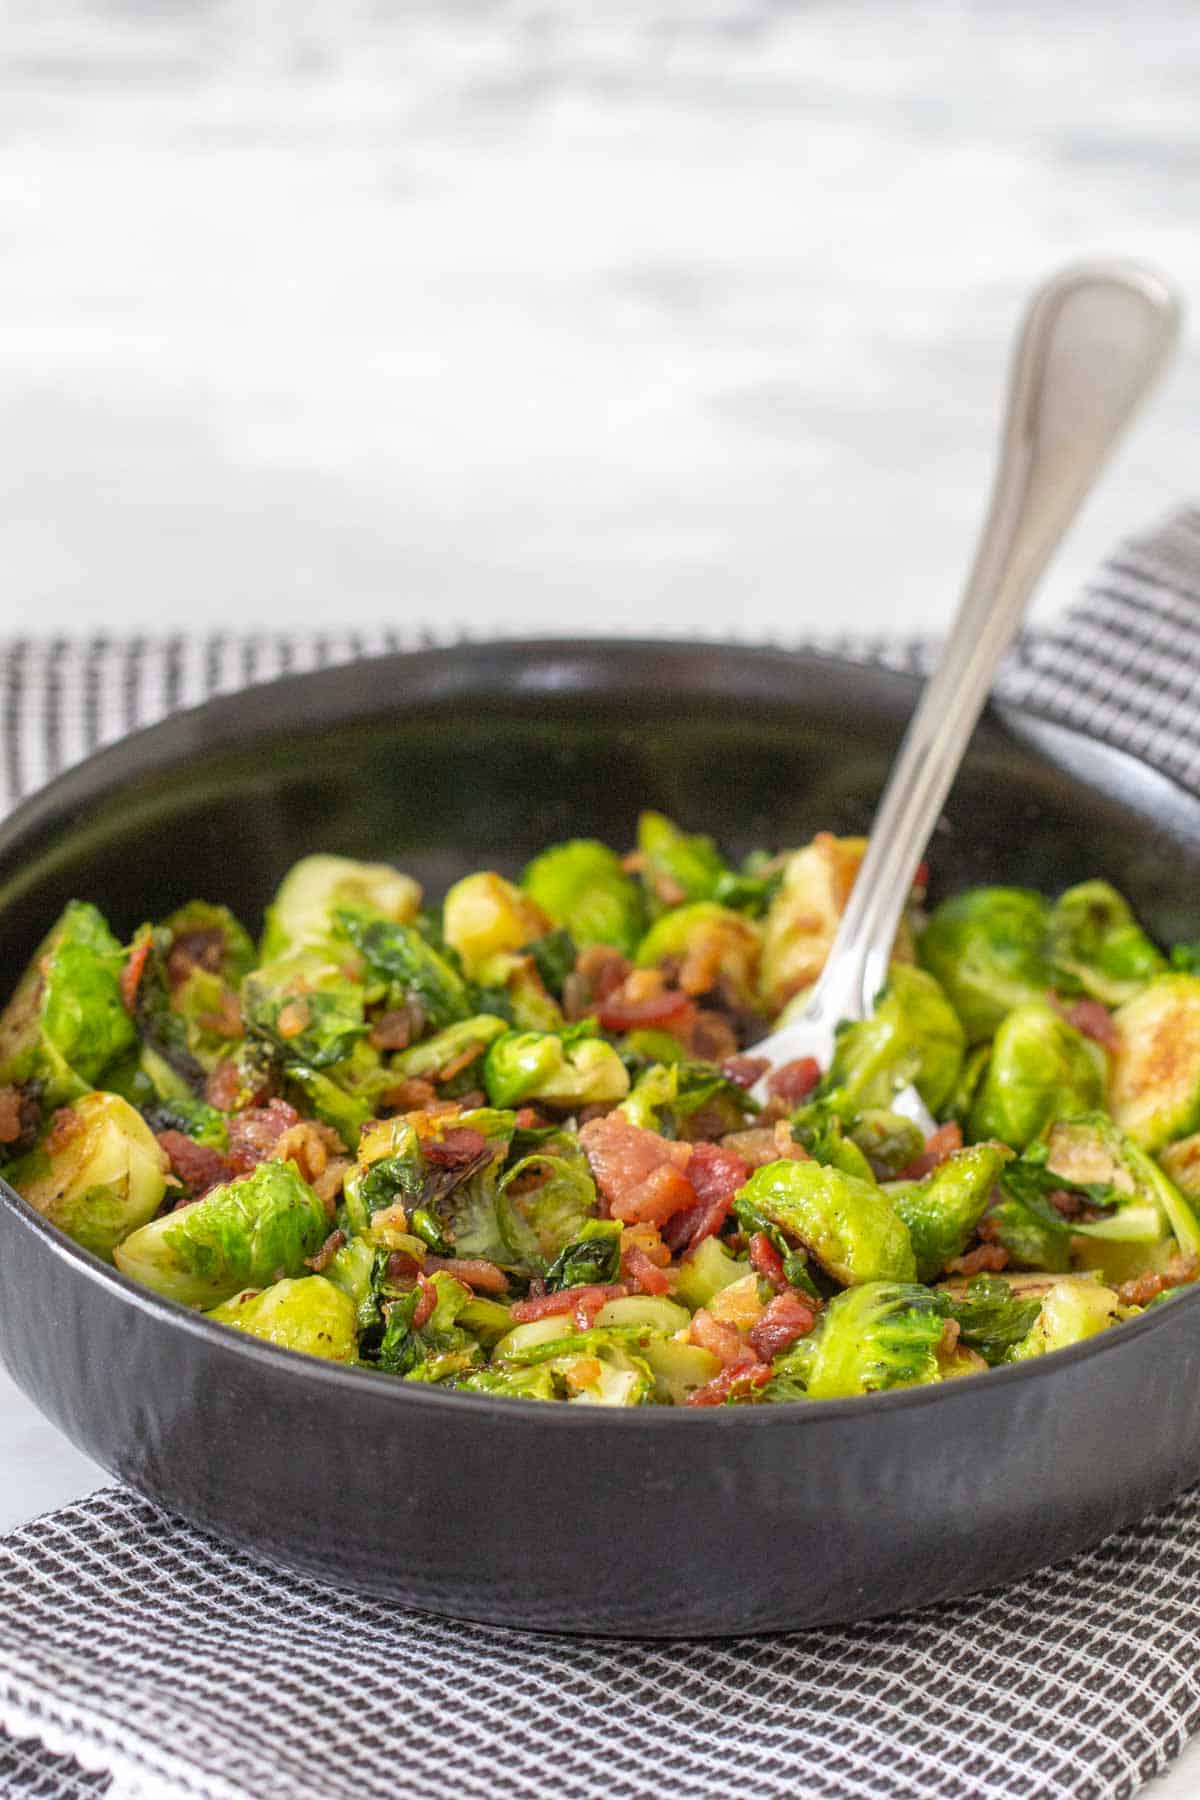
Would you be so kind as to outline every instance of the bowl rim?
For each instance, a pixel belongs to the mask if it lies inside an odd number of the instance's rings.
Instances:
[[[582,1408],[526,1404],[515,1408],[512,1396],[441,1390],[437,1384],[408,1383],[382,1371],[308,1356],[263,1341],[155,1293],[84,1249],[35,1210],[0,1174],[0,1207],[75,1274],[163,1324],[199,1337],[212,1350],[256,1362],[282,1377],[365,1394],[369,1386],[391,1399],[380,1404],[552,1424],[554,1429],[695,1430],[701,1418],[714,1430],[743,1431],[855,1419],[972,1399],[982,1378],[992,1393],[1120,1352],[1121,1346],[1166,1327],[1184,1309],[1200,1306],[1200,1283],[1109,1330],[1047,1355],[942,1382],[828,1400],[694,1409],[677,1406]],[[717,639],[540,637],[482,639],[393,651],[284,674],[180,708],[92,752],[22,799],[0,823],[0,858],[30,830],[54,825],[92,798],[114,797],[123,774],[164,774],[188,752],[236,749],[236,738],[221,728],[253,708],[260,717],[248,737],[318,730],[346,708],[329,701],[354,668],[456,667],[480,657],[522,664],[586,657],[609,662],[666,654],[702,663],[711,657],[837,669],[853,681],[870,683],[899,700],[897,714],[906,710],[923,683],[916,672],[880,662],[864,662],[816,648]],[[1198,795],[1135,753],[1110,746],[1073,726],[1013,702],[992,700],[983,718],[1043,728],[1128,759],[1195,806]],[[287,697],[300,689],[324,702],[297,717]],[[387,712],[387,706],[377,703],[352,715],[365,724]],[[207,726],[203,746],[191,740],[194,727]],[[149,745],[159,746],[159,755],[146,759]]]

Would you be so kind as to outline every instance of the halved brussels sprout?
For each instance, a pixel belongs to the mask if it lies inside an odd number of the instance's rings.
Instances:
[[[497,1181],[496,1215],[504,1242],[511,1256],[545,1273],[569,1245],[578,1244],[587,1225],[593,1220],[597,1195],[588,1160],[572,1135],[551,1139],[530,1154],[519,1159]],[[540,1177],[536,1186],[528,1185]]]
[[[968,1134],[973,1140],[999,1139],[1015,1147],[1025,1147],[1052,1119],[1094,1109],[1103,1102],[1105,1053],[1067,1022],[1044,1000],[1016,1006],[1004,1019],[995,1037],[992,1054],[971,1110]]]
[[[214,1188],[198,1202],[147,1223],[115,1247],[114,1259],[120,1271],[167,1298],[188,1306],[211,1308],[248,1287],[262,1288],[285,1276],[304,1274],[306,1258],[316,1253],[331,1226],[324,1205],[291,1163],[263,1162],[247,1177]]]
[[[641,876],[653,908],[674,907],[690,902],[711,900],[717,897],[718,889],[732,874],[711,838],[700,834],[686,835],[666,815],[653,811],[643,811],[638,820],[637,848],[641,859]]]
[[[505,953],[496,955],[477,965],[475,976],[475,1000],[482,1010],[494,1009],[502,1013],[509,1024],[520,1030],[557,1031],[563,1029],[564,1019],[561,1007],[548,991],[533,955]]]
[[[267,912],[261,947],[263,961],[272,961],[294,949],[323,946],[334,933],[334,914],[339,907],[366,908],[395,923],[404,924],[416,916],[423,896],[419,884],[388,864],[363,862],[339,856],[320,854],[303,858],[287,872]]]
[[[866,838],[840,839],[822,832],[807,846],[791,854],[765,919],[760,976],[761,998],[768,1013],[775,1013],[795,994],[811,985],[821,972],[866,849]]]
[[[1094,880],[1073,887],[1062,894],[1050,912],[1047,953],[1060,977],[1059,986],[1073,985],[1112,1008],[1133,997],[1149,980],[1166,971],[1167,961],[1140,926],[1123,896],[1106,881]]]
[[[895,1183],[886,1189],[889,1200],[908,1229],[916,1259],[918,1281],[933,1281],[951,1259],[962,1254],[987,1207],[995,1180],[1012,1153],[1005,1144],[983,1143],[957,1152],[921,1181]]]
[[[938,1113],[954,1092],[960,1073],[965,1043],[962,1026],[937,980],[923,969],[897,964],[890,971],[888,984],[871,1017],[846,1026],[839,1031],[830,1068],[818,1092],[822,1095],[835,1095],[850,1113],[890,1106],[898,1091],[912,1083],[931,1112]]]
[[[1007,1014],[1018,1006],[1042,1000],[1055,981],[1055,972],[1045,952],[1051,909],[1044,896],[1031,890],[1007,887],[981,887],[952,896],[936,910],[919,939],[920,962],[940,980],[972,1043],[991,1037]]]
[[[336,1285],[318,1274],[280,1280],[264,1290],[247,1289],[208,1312],[208,1317],[286,1349],[342,1363],[354,1362],[357,1354],[357,1316],[354,1301]]]
[[[1152,1152],[1200,1127],[1200,977],[1182,973],[1160,976],[1117,1010],[1113,1017],[1115,1037],[1107,1106],[1117,1124],[1145,1150]]]
[[[579,947],[606,943],[632,956],[644,929],[644,904],[639,886],[625,873],[615,852],[596,840],[578,839],[551,847],[531,862],[524,871],[521,883],[530,897],[555,924],[566,929]]]
[[[248,1031],[267,1040],[273,1051],[287,1062],[300,1062],[309,1068],[322,1069],[345,1060],[368,1029],[364,1017],[364,994],[361,984],[348,978],[340,966],[316,951],[301,951],[277,961],[266,963],[246,977],[241,990],[242,1007]]]
[[[1107,1329],[1129,1316],[1115,1292],[1090,1276],[1074,1275],[1059,1277],[1020,1276],[1011,1278],[1015,1290],[1025,1296],[1040,1291],[1041,1307],[1036,1320],[1026,1336],[1009,1351],[1006,1361],[1016,1362],[1069,1346]]]
[[[336,929],[356,947],[366,962],[370,976],[382,986],[392,1007],[410,1001],[418,1004],[428,1027],[436,1031],[472,1015],[473,1008],[467,985],[450,961],[435,950],[415,927],[340,907],[335,914]]]
[[[916,1264],[908,1230],[884,1192],[874,1184],[813,1161],[779,1161],[756,1170],[734,1199],[735,1210],[741,1218],[745,1204],[803,1246],[840,1284],[848,1286],[878,1280],[913,1281]]]
[[[619,1101],[629,1090],[629,1074],[615,1049],[601,1038],[571,1033],[508,1032],[490,1045],[484,1064],[484,1084],[489,1098],[496,1107],[513,1107],[530,1099],[570,1107]]]
[[[445,942],[459,954],[466,976],[476,979],[482,966],[497,955],[517,951],[546,934],[552,921],[531,896],[495,872],[486,871],[469,875],[452,886],[445,898],[443,909],[443,933]]]
[[[834,1399],[933,1382],[941,1378],[938,1351],[944,1333],[948,1309],[945,1299],[922,1285],[900,1280],[870,1280],[835,1296],[822,1311],[816,1329],[774,1360],[776,1374],[800,1383],[811,1400]]]
[[[106,1067],[134,1045],[137,1032],[122,1000],[120,981],[125,954],[96,907],[75,900],[68,905],[40,946],[0,1018],[0,1085],[38,1082],[44,1106],[48,1108],[79,1097],[95,1084]]]
[[[713,1298],[723,1289],[742,1278],[748,1271],[748,1262],[734,1257],[718,1237],[711,1236],[702,1240],[699,1246],[672,1270],[672,1294],[694,1311],[708,1307]]]
[[[667,958],[679,960],[678,985],[686,992],[697,996],[722,987],[736,1004],[749,1008],[754,1004],[762,942],[761,929],[738,912],[710,901],[698,901],[663,914],[652,926],[637,948],[636,961],[640,967],[654,967]]]
[[[7,1168],[4,1176],[31,1206],[92,1253],[110,1262],[117,1244],[156,1215],[166,1192],[169,1161],[148,1126],[134,1108],[117,1095],[97,1091],[85,1095],[56,1114],[41,1144]]]
[[[510,1028],[506,1020],[495,1015],[478,1014],[450,1026],[395,1056],[392,1062],[393,1069],[404,1078],[433,1078],[446,1068],[468,1066],[475,1060],[473,1055],[465,1065],[463,1060],[471,1050],[479,1057],[491,1043],[508,1032]]]

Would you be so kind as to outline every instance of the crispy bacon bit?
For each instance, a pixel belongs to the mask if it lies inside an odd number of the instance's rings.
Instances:
[[[205,1096],[209,1103],[220,1110],[227,1112],[231,1110],[241,1089],[242,1077],[236,1065],[228,1059],[217,1063],[207,1078],[205,1085]]]
[[[391,1251],[388,1256],[386,1267],[386,1277],[389,1283],[397,1284],[404,1281],[412,1281],[421,1272],[422,1266],[412,1255],[404,1251]]]
[[[436,1307],[438,1298],[436,1285],[423,1274],[418,1273],[417,1280],[421,1290],[421,1294],[411,1320],[411,1329],[415,1331],[420,1330],[428,1321]]]
[[[167,975],[170,986],[174,988],[184,982],[196,967],[212,974],[219,972],[226,948],[225,932],[220,926],[197,929],[179,934],[174,941],[167,960]]]
[[[369,1041],[373,1047],[385,1052],[402,1051],[424,1030],[425,1018],[423,1011],[417,1002],[411,1001],[399,1008],[386,1011],[377,1018],[370,1033]]]
[[[23,1097],[21,1089],[13,1084],[0,1087],[0,1144],[7,1144],[15,1142],[20,1138],[24,1129],[22,1118],[22,1105]]]
[[[948,1357],[953,1356],[958,1347],[961,1331],[961,1327],[958,1320],[952,1318],[946,1320],[936,1351],[939,1357],[943,1356]]]
[[[949,1159],[952,1154],[962,1148],[963,1141],[961,1126],[956,1122],[950,1122],[934,1131],[927,1139],[924,1151],[910,1162],[898,1175],[896,1179],[911,1180],[920,1180]]]
[[[166,1154],[173,1172],[188,1190],[189,1199],[200,1198],[212,1188],[230,1179],[234,1171],[229,1160],[214,1148],[198,1144],[183,1133],[172,1129],[156,1134],[158,1143]]]
[[[1192,1283],[1200,1270],[1200,1264],[1194,1256],[1181,1256],[1173,1259],[1161,1274],[1145,1273],[1121,1285],[1118,1290],[1119,1299],[1126,1305],[1144,1306],[1164,1292],[1178,1286]]]
[[[693,1316],[688,1337],[692,1343],[708,1350],[727,1367],[756,1358],[756,1352],[749,1351],[735,1326],[717,1318],[707,1308],[700,1308]]]
[[[598,999],[604,999],[622,985],[631,968],[628,959],[612,946],[597,944],[584,949],[577,960],[576,971],[588,985],[591,994]]]
[[[766,1384],[772,1377],[771,1367],[748,1357],[743,1361],[724,1368],[720,1374],[688,1396],[685,1404],[694,1407],[720,1406],[740,1392],[750,1393]]]
[[[623,1227],[620,1243],[622,1254],[630,1248],[638,1248],[659,1270],[668,1267],[671,1261],[671,1251],[663,1241],[658,1229],[652,1225],[644,1223],[637,1223]]]
[[[138,987],[142,977],[151,946],[151,939],[147,936],[134,945],[121,972],[119,983],[122,1002],[127,1013],[132,1017],[135,1012]]]
[[[507,1290],[508,1280],[503,1270],[493,1263],[482,1258],[446,1258],[430,1255],[425,1257],[424,1266],[427,1272],[442,1271],[448,1273],[473,1290],[492,1293],[502,1293]]]
[[[687,1179],[695,1193],[696,1203],[669,1220],[662,1233],[673,1251],[694,1249],[703,1239],[718,1232],[728,1216],[734,1196],[750,1176],[750,1165],[733,1151],[715,1144],[701,1143],[694,1146],[692,1156],[687,1166]]]
[[[247,1174],[261,1162],[269,1158],[280,1138],[300,1121],[298,1112],[288,1103],[274,1098],[266,1106],[246,1109],[232,1118],[229,1127],[229,1161],[234,1174]]]
[[[580,1131],[580,1138],[601,1195],[611,1216],[628,1223],[644,1221],[659,1225],[685,1207],[696,1203],[696,1193],[685,1173],[694,1152],[692,1145],[666,1140],[656,1133],[630,1124],[619,1112],[611,1112],[606,1117],[589,1121]]]
[[[515,1129],[528,1131],[543,1128],[548,1122],[533,1106],[525,1106],[517,1110],[515,1117]]]
[[[436,1166],[455,1169],[463,1168],[488,1152],[488,1142],[481,1132],[469,1127],[451,1127],[439,1137],[432,1137],[423,1141],[422,1150],[426,1161]]]
[[[656,1265],[643,1250],[634,1245],[623,1251],[621,1259],[621,1271],[636,1289],[646,1294],[659,1295],[667,1293],[670,1287],[670,1280],[664,1269]]]
[[[681,991],[667,986],[661,971],[652,969],[632,970],[620,987],[600,998],[596,1009],[599,1022],[606,1031],[619,1033],[650,1026],[659,1026],[680,1032],[694,1021],[696,1010],[693,1002]]]
[[[782,1064],[769,1075],[767,1081],[767,1091],[772,1098],[783,1100],[793,1105],[798,1104],[815,1088],[820,1079],[821,1069],[817,1060],[809,1055]]]
[[[816,1320],[816,1310],[809,1301],[789,1289],[775,1296],[769,1303],[759,1319],[749,1332],[749,1344],[764,1361],[768,1362],[795,1341],[811,1332]]]
[[[589,1310],[592,1318],[580,1329],[588,1329],[597,1312],[610,1300],[625,1297],[629,1290],[624,1284],[588,1284],[514,1303],[510,1309],[510,1318],[515,1322],[521,1323],[549,1316],[566,1315],[578,1315],[581,1309]]]
[[[384,1104],[390,1108],[402,1113],[428,1109],[436,1101],[436,1089],[433,1083],[421,1078],[409,1078],[397,1084],[382,1096]]]
[[[75,1110],[68,1105],[56,1110],[52,1116],[51,1125],[44,1147],[49,1154],[53,1156],[66,1147],[82,1128],[81,1120]]]
[[[290,1039],[300,1035],[311,1022],[312,1016],[311,1009],[307,1003],[301,1000],[293,1000],[284,1005],[280,1010],[277,1020],[277,1029],[280,1036],[285,1039]]]
[[[740,1132],[728,1134],[722,1141],[722,1147],[737,1154],[751,1170],[781,1160],[810,1160],[808,1152],[793,1139],[785,1121],[778,1121],[775,1127],[759,1126]],[[777,1127],[784,1124],[785,1133],[780,1133]]]
[[[305,1259],[306,1265],[316,1273],[321,1273],[326,1269],[338,1251],[346,1241],[346,1234],[338,1228],[330,1233],[314,1256]]]
[[[331,1127],[309,1120],[301,1120],[281,1133],[270,1153],[270,1160],[294,1162],[303,1178],[312,1186],[332,1214],[336,1197],[341,1190],[345,1176],[352,1164],[340,1154],[343,1148],[339,1135]]]
[[[731,1023],[721,1012],[706,1009],[696,1011],[690,1022],[682,1025],[673,1024],[669,1027],[676,1035],[680,1035],[690,1053],[697,1058],[718,1064],[738,1051],[738,1039]]]
[[[777,1288],[783,1288],[786,1284],[783,1259],[764,1232],[755,1232],[749,1240],[749,1260],[752,1268]]]
[[[730,1082],[745,1090],[751,1089],[770,1067],[769,1059],[751,1055],[737,1054],[725,1058],[720,1065],[720,1071]]]
[[[1115,1051],[1117,1036],[1111,1013],[1101,1002],[1088,998],[1066,1000],[1053,989],[1049,989],[1046,996],[1049,1003],[1061,1018],[1109,1052]]]
[[[1067,1218],[1077,1218],[1085,1209],[1086,1203],[1082,1196],[1065,1189],[1055,1189],[1048,1196],[1051,1203],[1061,1215]]]
[[[1002,1245],[995,1243],[984,1243],[961,1256],[952,1259],[946,1264],[947,1272],[969,1276],[984,1272],[999,1272],[1008,1266],[1009,1252]]]
[[[225,989],[221,994],[218,1011],[200,1014],[198,1024],[213,1035],[230,1040],[237,1040],[243,1034],[243,1021],[237,996],[231,990]]]

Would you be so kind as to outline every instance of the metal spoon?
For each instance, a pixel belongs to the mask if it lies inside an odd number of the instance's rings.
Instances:
[[[1181,308],[1170,288],[1154,273],[1136,264],[1115,262],[1069,267],[1035,290],[1018,335],[993,493],[970,574],[950,635],[912,717],[876,813],[867,850],[824,967],[801,1015],[752,1047],[775,1066],[806,1055],[829,1067],[837,1023],[869,1017],[886,979],[894,936],[922,856],[989,693],[994,670],[1017,630],[1034,586],[1138,406],[1154,384],[1178,336]],[[929,1133],[935,1124],[913,1086],[900,1090],[893,1104]]]

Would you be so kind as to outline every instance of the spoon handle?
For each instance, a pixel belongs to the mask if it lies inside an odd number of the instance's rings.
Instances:
[[[1114,262],[1068,268],[1036,290],[1018,335],[993,493],[967,584],[944,649],[908,728],[874,819],[869,845],[827,963],[829,991],[823,978],[812,998],[822,1013],[854,1018],[869,1012],[886,976],[892,941],[917,869],[989,692],[995,668],[1017,630],[1035,583],[1138,406],[1152,387],[1178,335],[1181,307],[1161,278],[1137,265]]]

